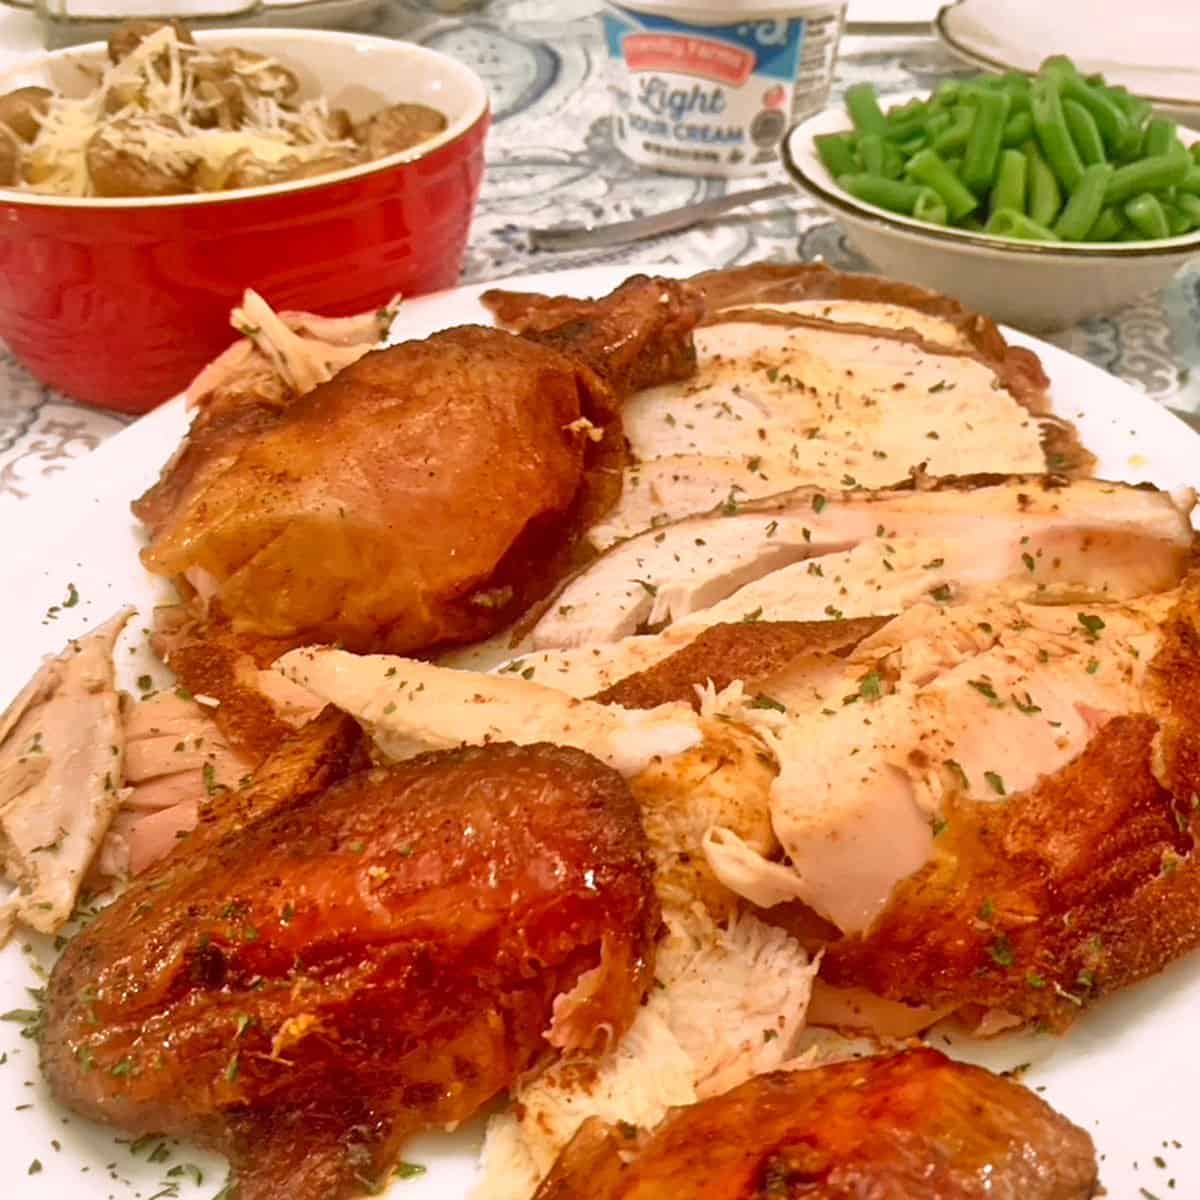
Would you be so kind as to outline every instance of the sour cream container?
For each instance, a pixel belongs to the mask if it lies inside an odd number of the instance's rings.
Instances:
[[[624,154],[638,163],[671,173],[728,177],[755,173],[776,160],[778,143],[789,124],[822,108],[828,94],[847,3],[827,0],[632,0],[607,5],[603,18],[615,104],[614,141]]]

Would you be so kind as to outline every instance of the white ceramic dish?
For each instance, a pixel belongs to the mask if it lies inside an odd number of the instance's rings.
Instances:
[[[793,127],[780,145],[784,164],[794,181],[832,208],[844,223],[850,244],[888,276],[913,281],[960,299],[966,305],[1020,328],[1040,332],[1066,328],[1092,316],[1119,309],[1164,286],[1189,259],[1200,253],[1200,230],[1167,240],[1114,243],[1037,243],[933,225],[863,202],[840,187],[820,159],[813,140],[816,135],[848,131],[852,122],[839,104]],[[914,96],[910,93],[885,97],[887,105],[900,104]],[[1200,140],[1200,134],[1181,129],[1181,138],[1188,143]]]
[[[1135,6],[1100,5],[1093,0],[963,0],[940,8],[934,22],[935,32],[953,53],[984,68],[1033,71],[1049,53],[1069,54],[1086,73],[1102,72],[1108,80],[1157,103],[1200,118],[1200,63],[1194,31],[1196,10],[1191,0],[1142,0]]]
[[[1000,1068],[1031,1062],[1025,1081],[1094,1136],[1103,1159],[1102,1178],[1114,1200],[1138,1200],[1141,1186],[1153,1197],[1200,1195],[1200,1144],[1195,1140],[1185,1080],[1200,1070],[1200,1036],[1193,1015],[1200,1003],[1200,954],[1094,1008],[1067,1038],[1032,1037],[956,1046],[953,1051]],[[142,628],[162,588],[138,566],[140,536],[127,506],[154,478],[188,424],[181,402],[175,400],[114,438],[22,507],[20,527],[5,529],[6,583],[1,599],[5,653],[0,658],[0,702],[15,694],[42,656],[99,622],[126,601],[142,611],[119,653],[123,680],[129,687],[142,672],[157,670],[144,649]],[[17,1023],[0,1023],[0,1141],[0,1197],[27,1200],[129,1200],[151,1197],[206,1200],[220,1189],[225,1172],[217,1160],[168,1143],[165,1161],[147,1161],[157,1142],[142,1145],[137,1155],[113,1132],[65,1115],[49,1102],[37,1070],[34,1044],[20,1037]],[[1013,339],[1038,351],[1050,376],[1056,411],[1074,421],[1107,477],[1170,486],[1200,483],[1200,439],[1154,402],[1100,370],[1054,347],[1018,334]],[[483,1124],[477,1121],[453,1137],[424,1137],[409,1145],[405,1158],[428,1166],[427,1175],[392,1186],[393,1200],[462,1200],[470,1189]],[[478,300],[482,284],[405,303],[393,328],[393,340],[420,337],[453,324],[491,321]],[[591,268],[506,281],[506,285],[583,296],[605,293],[638,268]],[[38,985],[26,958],[46,950],[40,939],[30,939],[28,955],[15,942],[0,953],[0,1012],[32,1007],[26,988]],[[200,1163],[206,1176],[198,1188],[189,1176],[166,1174],[181,1163]],[[48,608],[61,603],[73,582],[80,602],[49,619]],[[161,1195],[163,1184],[174,1182],[179,1191]],[[42,1169],[27,1174],[35,1158]]]

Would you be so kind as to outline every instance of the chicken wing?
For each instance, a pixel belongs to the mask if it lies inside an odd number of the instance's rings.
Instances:
[[[594,1119],[582,1127],[536,1195],[536,1200],[836,1200],[1089,1200],[1097,1190],[1097,1164],[1091,1139],[1026,1088],[976,1067],[955,1063],[933,1050],[925,1049],[805,1070],[762,1075],[725,1094],[674,1112],[648,1136]]]
[[[329,1200],[368,1190],[387,1178],[405,1137],[424,1127],[452,1128],[552,1049],[594,1050],[621,1034],[633,1019],[651,976],[659,914],[646,840],[629,789],[617,774],[581,752],[550,746],[495,745],[421,757],[392,768],[362,771],[327,789],[280,805],[265,784],[265,799],[232,805],[130,889],[67,947],[48,985],[42,1066],[55,1096],[76,1111],[140,1134],[152,1130],[194,1138],[231,1158],[241,1200]],[[279,766],[275,783],[289,790],[305,756]]]

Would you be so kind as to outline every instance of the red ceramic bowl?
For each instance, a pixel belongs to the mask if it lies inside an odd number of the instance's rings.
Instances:
[[[354,34],[321,31],[244,29],[197,34],[199,42],[239,46],[276,57],[299,74],[303,96],[323,94],[359,118],[388,103],[419,100],[447,115],[448,129],[421,147],[316,179],[225,193],[148,199],[59,198],[0,188],[0,337],[35,377],[82,402],[127,412],[144,412],[181,390],[201,366],[232,341],[228,312],[246,287],[255,287],[274,307],[343,315],[380,305],[398,291],[410,296],[455,284],[484,167],[483,148],[489,120],[486,90],[475,73],[449,57],[415,45]],[[100,63],[105,48],[99,44],[48,53],[0,76],[0,94],[23,84],[39,84],[76,96],[89,90],[88,66]]]

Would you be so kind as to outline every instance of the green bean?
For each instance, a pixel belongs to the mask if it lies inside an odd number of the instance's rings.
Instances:
[[[875,175],[857,173],[837,177],[839,186],[864,202],[893,211],[911,215],[923,189],[918,184],[886,179]]]
[[[931,138],[935,137],[953,124],[955,119],[952,109],[944,108],[933,112],[928,119],[926,126],[926,134]]]
[[[1200,226],[1200,196],[1187,193],[1180,193],[1176,196],[1174,204],[1187,215],[1193,226]]]
[[[885,136],[891,141],[902,141],[919,133],[924,133],[929,119],[928,105],[921,101],[915,100],[901,107],[894,107],[886,112],[887,130]]]
[[[1009,96],[1003,91],[979,92],[976,101],[976,116],[965,148],[962,181],[976,193],[986,190],[994,178],[1005,124],[1010,106]]]
[[[1033,221],[1046,226],[1051,225],[1060,210],[1062,202],[1061,192],[1057,179],[1042,156],[1036,142],[1031,140],[1023,149],[1028,162],[1027,179],[1027,210]]]
[[[986,228],[985,224],[974,215],[969,215],[958,222],[958,227],[967,230],[974,232],[984,232]]]
[[[1114,240],[1126,225],[1123,216],[1115,206],[1106,206],[1101,212],[1083,240],[1087,242],[1105,242]]]
[[[885,135],[887,131],[887,121],[879,105],[876,90],[870,83],[859,83],[848,88],[845,94],[845,104],[855,129],[862,133],[870,132]]]
[[[882,175],[889,179],[898,179],[902,176],[906,159],[921,146],[916,145],[907,153],[895,144],[889,141],[883,141],[883,154]]]
[[[1188,173],[1189,165],[1187,154],[1176,152],[1144,159],[1118,167],[1110,179],[1106,196],[1106,203],[1115,203],[1144,192],[1156,191],[1180,183]]]
[[[1064,117],[1076,148],[1085,166],[1106,162],[1107,157],[1101,135],[1094,119],[1087,109],[1074,100],[1066,99],[1063,103]]]
[[[930,100],[930,105],[940,108],[948,108],[959,102],[962,86],[957,80],[946,80],[939,84]]]
[[[920,135],[899,143],[888,143],[889,147],[894,145],[901,155],[901,175],[903,172],[903,162],[909,158],[919,150],[928,145],[928,136]]]
[[[1159,239],[1169,236],[1169,225],[1161,203],[1152,193],[1145,192],[1124,203],[1124,212],[1132,226],[1146,239]]]
[[[1017,150],[1003,150],[1000,156],[996,177],[990,196],[990,207],[993,212],[1002,208],[1009,208],[1024,213],[1026,206],[1026,193],[1028,169],[1028,162],[1024,154]]]
[[[1200,141],[1195,141],[1189,148],[1189,152],[1194,162],[1198,165],[1200,165]]]
[[[941,155],[963,150],[966,145],[976,118],[975,107],[963,104],[956,107],[953,111],[952,120],[949,126],[933,138],[932,146]]]
[[[933,189],[945,202],[950,218],[957,220],[978,206],[978,200],[954,174],[949,165],[933,150],[928,148],[918,152],[907,164],[906,172],[910,178]]]
[[[1027,109],[1023,111],[1012,113],[1005,125],[1002,141],[1002,145],[1006,147],[1018,147],[1033,136],[1033,125],[1031,111]]]
[[[948,212],[946,204],[938,194],[931,188],[921,188],[920,193],[914,206],[912,215],[917,219],[945,226],[948,222]]]
[[[854,151],[854,140],[850,135],[840,134],[825,134],[814,137],[814,143],[821,160],[832,177],[836,178],[842,175],[856,173],[859,169],[859,164]]]
[[[1187,213],[1175,202],[1163,200],[1160,203],[1168,224],[1169,236],[1178,236],[1189,231],[1192,227],[1192,223]]]
[[[1148,157],[1166,154],[1172,151],[1179,144],[1176,122],[1156,116],[1147,123],[1140,147],[1142,157]]]
[[[871,133],[864,133],[859,136],[857,149],[864,173],[876,175],[883,175],[884,157],[884,140],[879,134]]]
[[[1078,185],[1069,196],[1066,205],[1053,228],[1058,237],[1066,241],[1083,241],[1097,219],[1104,205],[1106,187],[1114,171],[1113,167],[1106,163],[1095,163],[1087,167]]]
[[[1059,182],[1069,191],[1077,185],[1083,173],[1084,166],[1066,125],[1061,97],[1057,83],[1053,78],[1038,78],[1032,86],[1032,113],[1036,136],[1045,157]]]
[[[1093,119],[1108,150],[1115,156],[1126,146],[1139,144],[1137,131],[1123,109],[1103,90],[1092,87],[1077,77],[1067,77],[1061,84],[1064,101],[1069,99],[1087,110]]]
[[[1193,164],[1189,166],[1187,171],[1181,180],[1174,186],[1178,192],[1189,193],[1195,195],[1200,193],[1200,165]]]
[[[991,215],[986,227],[987,232],[995,235],[1025,240],[1048,241],[1059,241],[1054,231],[1039,223],[1034,221],[1024,214],[1011,209],[999,209]]]

